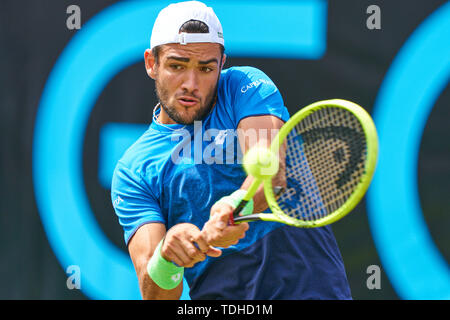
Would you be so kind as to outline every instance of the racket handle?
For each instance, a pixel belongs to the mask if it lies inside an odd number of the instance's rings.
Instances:
[[[244,217],[240,217],[239,214],[243,209],[248,202],[248,201],[244,200],[243,199],[235,209],[230,217],[230,224],[234,225],[236,221],[237,222],[251,221],[260,220],[257,214],[249,215]],[[285,190],[285,188],[281,186],[275,186],[273,189],[275,198],[278,198]]]
[[[233,217],[238,217],[240,213],[248,202],[249,201],[244,200],[243,199],[235,209],[233,212]]]
[[[244,222],[248,222],[262,220],[260,217],[261,214],[259,213],[254,213],[256,214],[252,214],[244,216],[235,217],[234,220],[234,224],[236,224]]]
[[[243,200],[242,200],[230,216],[230,225],[235,225],[235,218],[239,217],[239,214],[243,209],[248,202],[249,201]]]

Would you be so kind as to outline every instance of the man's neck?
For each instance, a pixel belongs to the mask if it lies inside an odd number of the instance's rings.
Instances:
[[[157,121],[161,124],[177,124],[173,119],[169,117],[169,116],[164,110],[160,104],[160,109],[161,109],[159,114],[157,118]]]

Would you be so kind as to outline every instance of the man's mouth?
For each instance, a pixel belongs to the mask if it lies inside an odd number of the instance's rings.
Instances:
[[[188,96],[180,96],[182,97],[178,97],[177,99],[180,104],[186,107],[191,107],[196,105],[199,101],[198,99]]]

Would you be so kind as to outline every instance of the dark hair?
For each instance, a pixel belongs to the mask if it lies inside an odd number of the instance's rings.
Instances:
[[[192,33],[207,33],[209,32],[209,28],[204,22],[197,20],[190,20],[186,22],[180,27],[179,32]],[[155,63],[158,64],[159,60],[160,46],[157,46],[152,49],[152,53],[155,59]],[[220,44],[221,56],[221,61],[225,50],[224,46]]]

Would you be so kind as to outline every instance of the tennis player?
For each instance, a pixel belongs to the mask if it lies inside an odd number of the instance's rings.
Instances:
[[[256,222],[233,225],[229,223],[230,215],[243,196],[251,181],[242,168],[242,154],[254,145],[269,145],[274,133],[290,118],[280,93],[271,79],[260,70],[250,67],[231,67],[225,70],[224,37],[221,25],[212,8],[196,0],[169,5],[160,12],[154,24],[149,49],[145,51],[145,66],[148,74],[154,81],[159,102],[154,108],[152,121],[148,129],[126,152],[116,166],[111,193],[114,209],[124,230],[124,237],[138,277],[141,292],[144,299],[179,299],[183,289],[183,277],[187,280],[191,299],[352,299],[341,256],[330,227],[304,229],[287,226],[273,222]],[[261,190],[244,209],[243,215],[268,209]],[[284,167],[282,164],[275,180],[279,186],[286,186]]]

